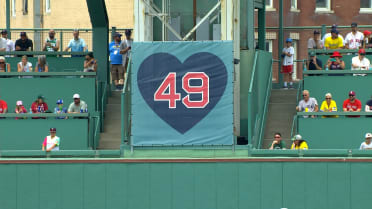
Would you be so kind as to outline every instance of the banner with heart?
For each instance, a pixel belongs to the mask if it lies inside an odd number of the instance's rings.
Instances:
[[[219,41],[217,42],[150,42],[134,43],[132,49],[132,93],[132,144],[136,146],[157,145],[231,145],[233,141],[233,53],[232,41]]]

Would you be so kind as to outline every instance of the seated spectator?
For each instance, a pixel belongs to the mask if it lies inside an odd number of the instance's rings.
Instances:
[[[17,66],[18,66],[18,72],[32,72],[32,65],[29,61],[28,63],[28,58],[25,54],[24,56],[22,56],[21,62],[19,62]]]
[[[351,29],[352,31],[346,35],[344,42],[345,42],[345,48],[348,49],[358,49],[362,47],[362,42],[364,38],[364,34],[358,31],[357,30],[357,23],[353,22],[351,25]]]
[[[5,38],[1,37],[0,38],[0,51],[6,51],[7,44],[7,40]]]
[[[291,149],[294,150],[302,149],[307,150],[308,148],[307,142],[304,140],[303,140],[301,135],[297,134],[298,135],[295,135],[292,139],[293,142],[291,146]]]
[[[55,38],[55,31],[52,29],[51,29],[48,34],[49,36],[46,40],[44,44],[43,51],[47,51],[52,52],[58,51],[60,43],[58,42],[60,41]]]
[[[0,57],[0,72],[10,72],[11,70],[10,64],[8,63],[6,63],[5,57],[1,56]]]
[[[349,94],[349,98],[344,101],[343,104],[343,111],[346,112],[360,112],[361,110],[361,104],[360,100],[356,99],[356,95],[354,91],[350,91]],[[358,116],[347,116],[350,117],[361,117],[357,115]]]
[[[56,105],[57,103],[57,107],[55,107],[54,112],[56,114],[67,113],[67,109],[64,107],[63,106],[63,101],[62,99],[58,99]],[[67,117],[57,117],[57,119],[67,119]]]
[[[46,61],[46,56],[44,55],[39,55],[38,58],[37,64],[35,66],[35,72],[47,72],[49,71],[48,64]]]
[[[285,149],[286,147],[285,142],[282,140],[281,135],[280,133],[275,133],[274,136],[274,140],[271,145],[269,149],[271,150],[274,149]]]
[[[344,70],[345,66],[345,63],[342,59],[341,61],[342,56],[338,51],[334,51],[332,55],[330,57],[327,62],[327,68],[330,70]],[[333,74],[335,75],[330,74],[329,76],[342,76],[345,74]]]
[[[44,102],[44,96],[40,95],[39,95],[36,100],[32,103],[31,108],[32,113],[43,113],[47,111],[48,110],[48,106],[47,103]]]
[[[309,92],[308,90],[304,90],[302,96],[303,94],[303,98],[299,103],[299,104],[296,108],[297,112],[318,112],[318,104],[316,99],[311,97],[310,98]],[[304,118],[308,118],[307,114]],[[316,117],[313,114],[312,118]]]
[[[23,102],[20,100],[16,102],[15,113],[18,114],[22,114],[27,113],[27,111],[23,105]],[[18,120],[16,119],[21,119],[23,118],[16,117],[15,119]]]
[[[8,39],[8,31],[6,30],[2,30],[1,33],[2,38],[6,40],[6,50],[4,50],[8,52],[11,51],[15,51],[15,43],[10,39]],[[10,55],[6,55],[6,57],[10,57]]]
[[[362,150],[371,150],[372,148],[372,142],[371,144],[372,134],[370,133],[366,133],[365,136],[365,142],[362,142],[361,145],[359,149]]]
[[[316,57],[316,53],[314,52],[310,52],[310,58],[307,62],[307,69],[310,70],[322,70],[322,61]],[[309,76],[315,76],[310,74]]]
[[[372,112],[372,96],[371,99],[366,102],[365,108],[365,112]],[[371,117],[372,117],[372,116],[368,116]]]
[[[342,49],[344,46],[343,39],[338,35],[339,33],[340,32],[335,29],[332,29],[331,34],[331,36],[326,38],[324,44],[324,45],[326,48],[327,49]]]
[[[7,113],[8,112],[8,108],[7,103],[3,100],[0,99],[0,114]]]
[[[88,112],[87,108],[87,104],[84,101],[80,100],[80,95],[78,94],[74,94],[73,96],[74,102],[73,102],[69,105],[68,112],[69,113],[81,113]]]
[[[363,48],[367,49],[372,48],[372,41],[370,36],[371,34],[371,32],[367,30],[366,30],[363,32],[364,36],[363,42],[362,44]]]
[[[358,56],[352,58],[352,69],[350,70],[369,70],[370,65],[370,61],[365,56],[366,53],[364,49],[360,49],[358,52]],[[364,76],[367,74],[352,74],[355,76]]]
[[[65,51],[69,51],[67,50],[71,49],[71,52],[83,52],[87,50],[87,46],[84,40],[85,39],[79,38],[79,30],[75,29],[73,32],[73,36],[74,38],[70,40],[69,44],[68,45],[65,49]],[[71,55],[71,57],[82,57],[82,55]]]
[[[97,70],[97,62],[94,58],[94,56],[92,52],[90,52],[86,55],[84,63],[84,72],[96,72]]]
[[[33,51],[33,44],[32,40],[28,38],[26,32],[21,32],[20,35],[20,39],[16,40],[15,45],[15,50],[18,51]],[[32,55],[27,55],[30,57],[32,57]],[[22,55],[17,55],[20,56]]]
[[[50,135],[46,136],[42,144],[42,151],[48,151],[46,152],[54,151],[58,151],[59,149],[60,143],[60,139],[57,135],[56,137],[56,128],[50,128]]]
[[[325,100],[323,101],[321,106],[320,111],[325,112],[337,112],[337,106],[335,101],[331,99],[333,98],[332,97],[331,93],[327,93],[325,96]],[[339,117],[335,115],[336,116],[322,116],[323,118],[328,117]]]
[[[308,40],[308,49],[323,49],[323,43],[321,39],[320,38],[320,32],[317,30],[315,30],[313,34],[314,34],[314,36]]]

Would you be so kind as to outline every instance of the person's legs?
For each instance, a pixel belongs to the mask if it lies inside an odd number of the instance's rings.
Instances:
[[[111,65],[111,73],[112,81],[113,81],[115,86],[117,87],[119,83],[118,74],[118,70],[117,66],[119,65]]]
[[[124,67],[123,65],[119,65],[118,68],[118,74],[119,84],[119,88],[122,88],[124,84]]]

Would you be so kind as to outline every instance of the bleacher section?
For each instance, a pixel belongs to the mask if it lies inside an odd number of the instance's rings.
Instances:
[[[49,68],[49,72],[81,72],[84,68],[84,61],[85,57],[56,57],[48,56],[47,59],[48,66]],[[6,57],[6,62],[10,64],[11,68],[11,72],[17,72],[17,64],[21,61],[21,57]],[[29,57],[28,60],[33,66],[33,68],[36,66],[38,57]]]

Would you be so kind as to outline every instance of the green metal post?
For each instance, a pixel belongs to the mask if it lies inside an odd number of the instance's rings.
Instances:
[[[322,24],[321,34],[322,38],[326,33],[326,25],[324,24]]]
[[[265,42],[265,7],[263,4],[263,7],[259,9],[258,10],[258,45],[260,50],[265,50],[266,47],[264,46],[266,45]]]
[[[114,35],[116,32],[116,27],[112,27],[111,32],[111,42],[114,41]]]
[[[61,29],[60,34],[60,50],[62,53],[63,49],[63,32]]]
[[[280,86],[283,82],[283,76],[280,72],[281,67],[282,63],[281,52],[282,54],[283,44],[284,31],[283,28],[283,0],[279,0],[279,30],[278,47],[278,57],[279,63],[278,74],[278,83]]]
[[[11,39],[10,24],[10,0],[6,0],[6,28],[8,32],[8,39]]]
[[[253,49],[255,48],[254,27],[254,1],[247,0],[247,11],[245,12],[247,16],[247,24],[246,28],[247,32],[247,43],[248,49]]]

